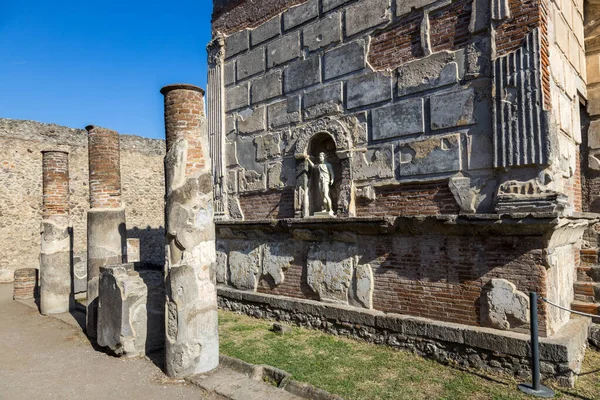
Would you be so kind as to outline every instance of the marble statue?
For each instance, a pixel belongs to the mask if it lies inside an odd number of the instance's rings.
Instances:
[[[321,209],[322,210],[314,214],[327,215],[333,216],[332,201],[330,195],[330,186],[332,186],[334,182],[334,173],[332,165],[326,161],[326,154],[322,151],[319,155],[319,161],[317,164],[313,163],[308,155],[303,156],[308,162],[310,166],[316,173],[317,185],[322,200]]]

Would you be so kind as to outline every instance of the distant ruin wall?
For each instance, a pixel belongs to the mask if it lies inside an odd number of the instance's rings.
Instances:
[[[39,268],[40,229],[42,205],[42,150],[50,148],[69,151],[70,179],[70,198],[73,229],[73,243],[75,274],[86,274],[86,213],[89,208],[87,134],[85,130],[21,120],[0,119],[0,282],[12,282],[15,269],[29,267]],[[164,141],[128,135],[120,135],[121,159],[122,198],[126,207],[128,238],[140,238],[140,261],[160,265],[164,264],[164,183],[163,160],[165,149]]]

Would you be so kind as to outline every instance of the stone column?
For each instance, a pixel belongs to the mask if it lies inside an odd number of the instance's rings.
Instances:
[[[216,219],[225,218],[227,200],[225,188],[226,186],[226,176],[223,153],[225,146],[224,108],[223,82],[224,41],[223,37],[219,36],[209,43],[207,47],[208,59],[208,91],[207,95],[208,129],[208,133],[210,144],[210,154],[214,187],[214,213]]]
[[[216,259],[213,205],[213,184],[204,110],[204,91],[192,85],[169,85],[160,90],[165,98],[165,121],[167,153],[165,159],[166,197],[166,227],[167,259],[165,268],[167,306],[166,315],[165,365],[167,374],[172,377],[181,377],[209,371],[217,367],[219,362],[217,299],[214,263]]]
[[[121,264],[126,256],[126,238],[125,209],[122,204],[121,197],[119,136],[115,131],[93,126],[88,126],[89,171],[90,208],[87,220],[87,246],[88,256],[87,313],[86,332],[89,337],[95,338],[97,334],[97,320],[99,271],[100,267],[117,264]]]
[[[69,174],[68,153],[63,151],[42,151],[43,193],[43,210],[41,232],[40,281],[40,310],[43,315],[59,314],[69,311],[71,292],[71,273],[70,269],[71,251],[71,245],[69,223]]]

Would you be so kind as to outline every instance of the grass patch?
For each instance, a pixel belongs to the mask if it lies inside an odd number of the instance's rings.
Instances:
[[[269,331],[273,323],[225,311],[219,311],[220,347],[222,353],[254,364],[267,364],[284,370],[292,374],[293,379],[309,383],[350,400],[398,400],[403,399],[418,400],[422,399],[467,400],[490,399],[500,400],[531,399],[516,390],[517,381],[507,376],[486,376],[473,374],[436,363],[413,354],[386,347],[334,336],[311,330],[293,327],[291,333],[280,335]],[[600,353],[588,350],[582,373],[575,389],[557,389],[557,399],[600,399]]]

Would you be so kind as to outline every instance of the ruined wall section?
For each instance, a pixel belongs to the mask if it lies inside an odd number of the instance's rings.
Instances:
[[[0,119],[0,227],[0,282],[12,282],[15,269],[27,267],[39,268],[40,229],[42,206],[42,160],[41,151],[49,148],[69,151],[69,164],[71,217],[74,231],[73,242],[75,273],[80,275],[79,282],[85,282],[86,272],[86,214],[89,208],[87,132],[83,130],[31,121]],[[128,237],[140,237],[142,261],[160,265],[164,264],[164,175],[163,171],[164,141],[147,139],[135,136],[121,135],[121,155],[122,199],[126,205]],[[85,285],[80,290],[85,290]]]
[[[490,211],[495,184],[492,167],[493,151],[491,121],[491,53],[488,9],[470,0],[438,1],[364,0],[358,1],[310,0],[298,5],[293,1],[279,8],[266,4],[267,12],[251,2],[242,2],[213,17],[214,36],[224,35],[225,135],[226,187],[229,195],[228,214],[233,219],[272,219],[298,217],[300,208],[297,194],[298,162],[294,156],[306,150],[297,144],[309,132],[318,133],[318,129],[341,129],[351,140],[335,144],[343,171],[334,185],[334,192],[341,196],[348,192],[347,215],[366,216],[389,212],[395,215],[419,215],[419,207],[405,207],[408,202],[424,202],[432,214]],[[465,190],[469,199],[458,204],[453,194]],[[448,181],[460,172],[458,183],[452,191]],[[244,15],[244,22],[236,22],[239,15]],[[272,17],[265,21],[260,18],[267,14]],[[423,190],[413,188],[424,182]]]

